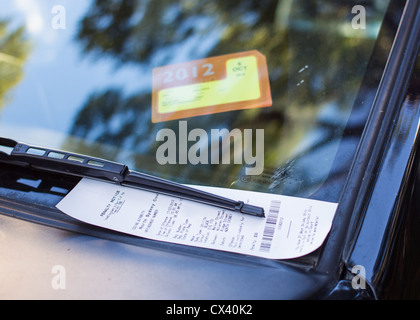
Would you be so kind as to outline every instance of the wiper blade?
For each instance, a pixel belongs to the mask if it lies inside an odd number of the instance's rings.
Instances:
[[[45,171],[101,180],[126,186],[178,197],[222,208],[260,217],[264,217],[264,208],[233,200],[154,176],[130,170],[126,165],[106,160],[68,152],[23,144],[10,139],[0,137],[0,146],[13,149],[8,153],[0,151],[0,162],[9,163],[32,168],[36,170]]]

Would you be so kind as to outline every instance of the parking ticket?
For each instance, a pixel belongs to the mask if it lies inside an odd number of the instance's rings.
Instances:
[[[85,178],[57,204],[57,208],[74,218],[93,225],[148,239],[217,250],[272,259],[290,259],[309,254],[321,246],[330,230],[337,205],[333,203],[302,198],[247,191],[221,188],[194,186],[203,190],[263,207],[266,213],[266,218],[257,217],[174,197]]]

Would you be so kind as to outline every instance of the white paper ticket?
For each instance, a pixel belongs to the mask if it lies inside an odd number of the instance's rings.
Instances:
[[[319,248],[329,233],[337,205],[333,203],[301,198],[231,189],[197,186],[193,186],[225,197],[264,207],[266,218],[256,217],[179,198],[83,178],[79,183],[56,207],[74,218],[90,224],[140,237],[161,241],[231,252],[273,259],[290,259],[305,255]]]

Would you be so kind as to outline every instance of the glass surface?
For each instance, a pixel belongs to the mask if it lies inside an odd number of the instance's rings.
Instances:
[[[365,1],[361,9],[357,1],[257,0],[225,1],[164,0],[154,1],[135,0],[117,1],[62,1],[20,0],[3,2],[0,17],[0,135],[27,143],[79,153],[123,163],[134,169],[184,183],[236,188],[337,201],[354,152],[354,147],[348,148],[348,154],[339,150],[340,143],[357,144],[358,135],[346,130],[389,1]],[[266,58],[272,104],[268,107],[228,111],[155,123],[151,122],[153,69],[164,66],[225,55],[256,50]],[[215,150],[210,147],[211,132],[215,129],[227,129],[245,142],[245,131],[251,132],[254,140],[251,155],[262,154],[263,172],[257,175],[246,174],[246,169],[254,165],[241,152],[235,164],[233,142],[228,154],[229,165],[213,159]],[[160,141],[158,137],[162,129],[171,129],[177,137],[174,146],[176,164],[160,164],[157,158],[160,149],[168,139]],[[179,129],[185,124],[187,132],[203,132],[207,134],[188,141]],[[193,155],[208,151],[208,164],[195,164]],[[260,144],[255,145],[257,130],[263,130],[263,151]],[[356,125],[363,126],[366,113],[362,114]],[[187,157],[185,165],[181,160],[182,154]],[[219,156],[224,151],[220,142]],[[186,76],[182,71],[177,75],[182,78]]]

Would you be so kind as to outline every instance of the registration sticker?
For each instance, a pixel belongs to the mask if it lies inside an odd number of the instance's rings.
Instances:
[[[152,116],[153,123],[204,115],[243,109],[269,107],[272,103],[266,59],[260,52],[254,50],[245,52],[230,54],[161,67],[153,69]]]

